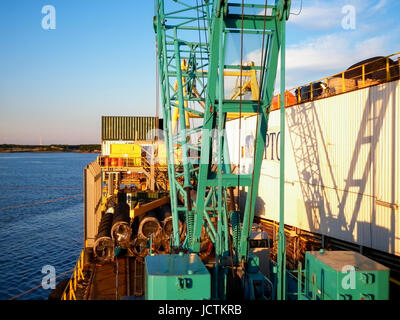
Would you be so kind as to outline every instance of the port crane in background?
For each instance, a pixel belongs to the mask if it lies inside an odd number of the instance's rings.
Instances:
[[[234,274],[233,278],[240,278],[245,298],[253,299],[264,295],[264,276],[259,272],[257,259],[249,253],[249,241],[253,220],[269,114],[278,67],[279,57],[281,62],[281,106],[284,102],[285,29],[290,10],[290,0],[277,0],[273,5],[234,3],[222,0],[208,1],[196,1],[192,5],[179,1],[155,0],[155,13],[154,26],[156,34],[161,106],[164,122],[164,133],[167,150],[171,205],[173,220],[173,247],[188,254],[200,254],[203,236],[211,239],[215,249],[215,261],[213,267],[212,298],[226,298],[229,273]],[[228,114],[238,118],[247,113],[257,115],[257,121],[252,172],[245,174],[230,164],[227,138],[224,134]],[[277,299],[285,299],[285,237],[283,229],[283,218],[284,130],[281,130],[281,199],[279,243],[279,252],[277,262]],[[260,60],[250,65],[243,65],[243,37],[255,34],[261,36]],[[241,63],[227,65],[227,42],[229,34],[239,34],[241,38]],[[252,100],[243,100],[242,91],[252,83],[243,82],[244,73],[257,73],[259,78],[258,86],[259,92],[252,93]],[[230,99],[225,99],[225,77],[240,74],[240,91]],[[185,241],[180,242],[178,222],[180,216],[184,216],[187,228]],[[246,191],[245,209],[241,212],[236,191],[239,187]],[[281,108],[281,128],[284,128],[284,108]],[[146,263],[150,271],[152,262],[150,257]]]

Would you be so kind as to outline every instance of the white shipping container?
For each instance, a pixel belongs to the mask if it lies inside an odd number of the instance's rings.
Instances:
[[[399,210],[400,194],[400,140],[400,81],[394,81],[383,84],[291,107],[286,109],[285,184],[285,223],[309,231],[380,250],[391,254],[400,255],[400,214]],[[279,179],[280,111],[276,110],[270,114],[256,210],[258,215],[279,222]],[[251,159],[239,153],[238,133],[227,135],[231,161],[238,164],[239,154],[241,167],[251,164]],[[252,141],[248,137],[255,134],[256,117],[241,119],[241,128],[240,147],[246,148],[246,142]],[[238,130],[239,120],[227,122],[227,130]]]

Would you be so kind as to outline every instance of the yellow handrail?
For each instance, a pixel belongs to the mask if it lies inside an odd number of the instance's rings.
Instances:
[[[82,250],[80,254],[79,258],[75,266],[72,277],[70,278],[68,283],[62,295],[61,301],[62,300],[76,300],[76,295],[77,283],[85,279],[84,274],[83,276],[84,258],[84,250]]]
[[[337,78],[341,79],[341,91],[332,93],[329,96],[335,95],[339,93],[349,92],[358,88],[363,88],[374,85],[381,82],[388,81],[392,80],[391,69],[396,66],[390,66],[390,58],[397,56],[398,67],[400,73],[400,52],[397,52],[388,56],[376,59],[377,60],[370,61],[363,64],[330,76],[299,86],[293,88],[287,91],[292,93],[297,99],[297,103],[289,105],[290,106],[304,102],[304,99],[302,99],[302,94],[309,94],[310,98],[306,100],[307,102],[319,97],[314,96],[313,84],[323,82],[328,86],[328,80],[332,79]],[[385,80],[377,80],[368,84],[366,81],[369,74],[378,71],[385,71],[386,75]],[[385,61],[385,67],[368,72],[366,72],[366,67],[370,64],[375,63],[380,60]],[[345,74],[356,70],[361,70],[361,75],[354,76],[346,79]],[[356,82],[355,81],[360,79],[361,83],[354,83],[354,86],[351,86],[347,81],[352,81]],[[309,87],[309,90],[303,91],[301,94],[300,89]]]

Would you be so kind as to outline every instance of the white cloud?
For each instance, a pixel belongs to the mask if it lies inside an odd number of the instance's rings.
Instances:
[[[388,44],[392,43],[390,35],[383,35],[365,39],[357,42],[357,33],[350,36],[346,33],[336,33],[326,35],[300,43],[296,45],[288,45],[286,51],[286,87],[290,88],[334,74],[345,70],[352,65],[365,59],[375,56],[386,55],[392,53]],[[256,50],[246,55],[244,61],[260,61],[260,50]],[[279,79],[279,71],[276,78]]]
[[[300,15],[291,15],[288,22],[297,26],[303,27],[309,29],[319,29],[317,30],[325,29],[329,29],[339,27],[341,22],[342,17],[341,12],[341,7],[336,5],[320,5],[314,6],[303,7],[301,11]]]
[[[354,36],[350,36],[346,37],[339,33],[322,36],[299,45],[288,46],[287,51],[287,69],[289,70],[310,68],[317,69],[322,71],[329,70],[341,69],[360,60],[376,55],[381,55],[386,53],[387,45],[390,40],[390,36],[386,35],[378,36],[357,42]]]
[[[386,6],[387,2],[387,0],[380,0],[379,3],[372,7],[371,11],[374,12],[379,10]]]
[[[346,70],[350,66],[365,59],[375,56],[390,54],[391,53],[388,49],[388,45],[391,41],[389,35],[378,36],[359,41],[354,36],[346,37],[339,33],[323,36],[300,45],[287,47],[287,60],[286,69],[288,74],[293,81],[293,85],[298,85],[310,81],[316,80],[320,77],[328,76],[332,74]],[[302,75],[308,79],[301,79]]]
[[[348,43],[344,38],[334,34],[320,37],[297,45],[287,46],[287,60],[286,64],[288,70],[299,69],[312,68],[320,70],[329,70],[338,66],[338,63],[344,60],[348,59],[348,49],[347,51]]]
[[[368,57],[372,57],[373,56],[390,54],[387,49],[387,45],[391,40],[389,35],[381,35],[383,36],[372,37],[374,38],[367,39],[355,45],[355,51],[361,55]]]
[[[374,15],[382,9],[387,8],[388,0],[344,0],[328,1],[313,0],[308,2],[307,6],[304,5],[305,0],[298,0],[296,4],[296,8],[292,5],[292,14],[288,22],[302,28],[309,29],[315,31],[328,30],[330,29],[341,28],[341,22],[344,16],[342,12],[342,8],[347,5],[353,6],[356,10],[357,25],[361,19],[368,18]],[[303,6],[299,15],[296,15],[300,8],[300,1],[303,1]]]

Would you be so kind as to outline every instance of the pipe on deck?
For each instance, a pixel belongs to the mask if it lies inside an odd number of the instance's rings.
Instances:
[[[144,239],[147,243],[152,236],[152,240],[153,250],[157,250],[160,248],[162,240],[162,228],[155,212],[154,211],[150,211],[143,216],[142,216],[139,224],[138,231],[138,236],[135,242],[138,243],[142,243]]]
[[[103,215],[99,224],[98,232],[96,237],[93,250],[96,258],[100,261],[112,260],[114,248],[114,243],[111,237],[111,227],[113,219],[113,214],[106,211]]]
[[[115,206],[115,211],[113,217],[111,232],[112,239],[116,241],[118,245],[124,248],[128,248],[130,245],[131,237],[132,233],[132,229],[130,225],[130,210],[129,206],[126,202],[126,193],[122,193],[118,195],[118,203],[116,207]]]

